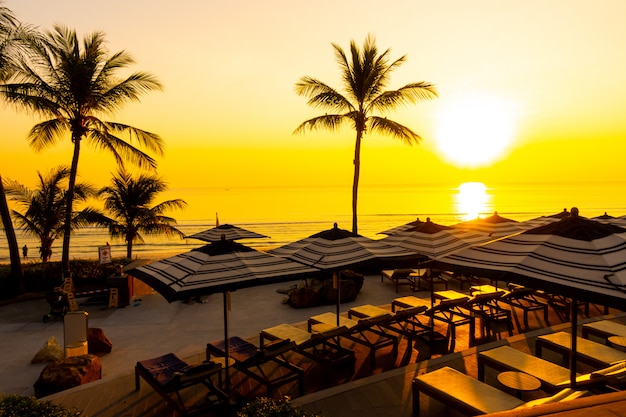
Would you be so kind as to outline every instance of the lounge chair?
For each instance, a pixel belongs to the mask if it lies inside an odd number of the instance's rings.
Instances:
[[[426,332],[430,331],[430,327],[420,322],[415,316],[423,315],[428,309],[425,305],[421,305],[400,309],[394,312],[390,312],[384,309],[370,305],[364,305],[351,308],[348,312],[348,318],[356,317],[360,319],[372,319],[380,316],[392,314],[389,320],[382,321],[381,326],[399,335],[407,338],[409,345],[411,345],[413,340]]]
[[[550,325],[549,320],[548,304],[541,302],[535,297],[536,289],[514,285],[509,287],[510,291],[502,296],[499,301],[509,305],[513,308],[520,308],[523,312],[524,331],[529,329],[529,323],[528,316],[529,312],[538,311],[543,311],[543,315],[546,327]]]
[[[489,367],[498,371],[518,371],[533,375],[541,382],[543,390],[547,392],[554,392],[563,388],[563,382],[569,381],[570,375],[569,369],[564,367],[508,346],[502,346],[479,352],[477,360],[478,366],[478,380],[485,382],[485,368]]]
[[[174,354],[170,353],[159,357],[137,362],[135,368],[135,389],[140,390],[140,378],[144,379],[169,405],[181,415],[185,416],[189,413],[209,409],[221,404],[227,404],[228,396],[219,386],[221,382],[222,365],[214,362],[207,362],[197,365],[190,365]],[[209,391],[209,397],[202,395],[207,399],[207,403],[188,407],[185,403],[182,391],[202,383]],[[213,383],[214,377],[218,377],[218,385]]]
[[[341,346],[340,337],[348,331],[347,327],[342,326],[322,332],[316,333],[311,333],[290,324],[281,324],[269,328],[263,329],[260,333],[260,341],[261,347],[265,346],[267,341],[271,343],[282,340],[289,340],[295,343],[293,351],[319,364],[323,367],[325,381],[328,385],[330,371],[333,370],[348,368],[351,374],[354,374],[356,358],[353,351]]]
[[[433,319],[447,324],[446,339],[447,343],[446,350],[449,352],[453,352],[455,348],[456,338],[456,328],[465,325],[469,325],[469,347],[475,345],[475,317],[464,308],[470,298],[466,296],[461,298],[453,298],[441,301],[430,310],[428,314],[432,315]]]
[[[513,325],[511,311],[500,307],[496,302],[506,293],[503,291],[495,291],[493,292],[476,294],[468,301],[464,307],[468,309],[474,315],[481,319],[481,334],[483,338],[493,335],[498,336],[496,329],[497,325],[504,324],[508,331],[509,336],[513,336]]]
[[[603,344],[579,337],[577,337],[577,360],[596,368],[604,368],[626,360],[626,352],[612,348]],[[566,332],[558,332],[549,334],[538,336],[535,343],[535,356],[542,357],[543,350],[550,350],[563,355],[564,360],[568,360],[571,353],[571,334]]]
[[[439,285],[443,286],[445,290],[448,290],[448,276],[442,272],[434,271],[430,269],[426,269],[422,274],[416,273],[409,275],[408,279],[409,279],[411,289],[413,292],[421,290],[423,281],[426,285],[426,290],[430,291],[432,286],[434,291],[435,286]]]
[[[407,269],[383,270],[381,272],[381,283],[386,278],[390,280],[394,283],[396,293],[398,293],[399,287],[401,285],[407,285],[411,286],[413,285],[409,279],[409,276],[416,272],[412,269],[405,268]]]
[[[295,347],[295,342],[288,340],[282,340],[259,348],[253,344],[238,337],[230,337],[229,342],[229,356],[233,363],[233,367],[266,387],[267,396],[271,398],[275,389],[285,384],[297,382],[299,395],[304,395],[304,371],[299,367],[287,361],[284,355]],[[206,347],[206,360],[211,360],[212,356],[225,357],[225,340],[209,343]],[[269,361],[278,365],[280,369],[269,372],[267,368]]]
[[[582,337],[588,339],[592,336],[600,338],[606,345],[610,336],[622,336],[626,337],[626,326],[617,322],[609,320],[600,320],[594,322],[583,324],[582,329]]]
[[[391,314],[385,314],[380,316],[364,319],[356,320],[339,316],[340,320],[340,325],[345,325],[349,330],[342,337],[369,348],[369,353],[371,368],[375,368],[376,354],[376,350],[390,346],[392,347],[392,356],[397,358],[398,350],[398,337],[394,334],[389,333],[384,327],[384,324],[393,318]],[[326,313],[309,318],[309,331],[315,328],[325,330],[336,326],[337,315],[333,313]]]
[[[588,394],[588,391],[577,391],[567,388],[550,397],[542,398],[525,402],[521,399],[471,377],[450,367],[445,367],[417,376],[412,383],[413,396],[413,415],[418,416],[420,412],[420,392],[466,415],[477,415],[493,413],[501,411],[535,406],[554,402],[571,400]]]

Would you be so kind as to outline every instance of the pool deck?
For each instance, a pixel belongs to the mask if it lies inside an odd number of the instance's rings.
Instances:
[[[172,352],[192,363],[204,360],[206,343],[223,339],[223,317],[222,294],[215,294],[194,304],[168,303],[156,294],[138,295],[127,308],[111,309],[100,306],[83,306],[89,313],[89,326],[102,328],[113,344],[113,352],[101,357],[103,372],[101,380],[55,394],[44,399],[82,410],[88,417],[175,416],[175,412],[145,383],[135,391],[134,363]],[[398,357],[394,359],[385,349],[378,353],[375,369],[370,368],[366,349],[352,345],[358,356],[354,374],[346,376],[339,385],[322,389],[319,375],[312,371],[305,372],[306,395],[298,397],[295,387],[286,386],[280,393],[292,396],[294,404],[327,417],[373,417],[392,416],[407,417],[412,415],[412,400],[411,383],[415,375],[433,370],[442,366],[449,366],[477,377],[477,351],[505,344],[530,353],[534,352],[534,340],[540,334],[571,329],[561,312],[550,308],[550,327],[546,327],[540,314],[530,314],[531,331],[521,334],[519,330],[520,317],[515,316],[515,336],[493,341],[481,341],[477,346],[469,347],[466,326],[459,328],[455,352],[447,355],[435,354],[431,356],[427,345],[420,342],[411,347],[402,339]],[[45,364],[31,364],[30,359],[51,335],[63,342],[63,326],[61,322],[44,323],[40,320],[49,307],[42,299],[0,307],[0,331],[3,356],[1,360],[0,392],[32,395],[32,386]],[[291,323],[304,327],[308,317],[333,310],[332,305],[297,310],[281,303],[284,296],[276,291],[287,286],[283,284],[239,290],[231,295],[230,335],[243,337],[257,344],[260,330],[282,323]],[[342,312],[361,304],[371,304],[387,308],[394,298],[412,294],[408,288],[396,293],[391,282],[367,275],[363,289],[355,301],[341,305]],[[614,413],[609,415],[626,415],[626,398],[620,393],[589,397],[580,402],[579,414],[569,412],[568,416],[581,416],[586,407],[599,407]],[[586,321],[606,318],[626,322],[626,314],[612,310],[605,317],[601,308],[592,305],[589,318],[579,315],[579,326]],[[422,417],[453,414],[442,404],[423,397],[421,408]],[[259,388],[241,381],[236,389],[243,396],[263,395]],[[294,358],[303,368],[311,369],[303,358]],[[496,386],[495,374],[487,374],[487,382]],[[427,292],[416,292],[416,297],[427,298]],[[526,393],[528,399],[546,394]]]

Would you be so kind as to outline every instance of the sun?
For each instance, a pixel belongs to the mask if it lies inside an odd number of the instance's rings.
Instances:
[[[455,165],[466,167],[475,167],[488,165],[503,157],[513,142],[516,122],[514,106],[505,100],[493,96],[476,94],[453,98],[446,102],[442,102],[443,107],[439,115],[436,136],[439,151],[443,154],[444,158]]]
[[[465,182],[458,187],[458,194],[455,194],[455,205],[456,211],[464,221],[471,220],[478,218],[481,213],[488,211],[491,197],[487,191],[488,190],[484,183],[476,182]]]

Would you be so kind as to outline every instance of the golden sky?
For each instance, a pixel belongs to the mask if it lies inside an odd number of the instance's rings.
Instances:
[[[384,4],[373,0],[303,2],[299,1],[113,0],[86,3],[81,0],[4,0],[4,4],[22,20],[48,30],[56,22],[77,30],[80,35],[99,30],[105,31],[110,51],[128,50],[138,62],[131,69],[149,71],[159,78],[166,89],[144,96],[141,103],[128,105],[114,119],[161,135],[167,142],[166,156],[160,160],[158,173],[173,187],[191,187],[210,184],[219,187],[253,186],[332,185],[351,186],[354,132],[291,134],[300,123],[321,113],[294,93],[294,84],[305,74],[341,88],[331,42],[348,48],[351,38],[361,44],[369,32],[375,36],[380,50],[390,48],[393,59],[406,54],[408,60],[392,75],[390,89],[415,81],[428,81],[437,85],[441,98],[403,108],[387,116],[410,127],[424,138],[420,146],[409,147],[389,137],[366,136],[362,150],[362,185],[518,181],[564,180],[583,181],[621,180],[626,133],[626,49],[625,0],[539,0],[511,1],[507,0],[389,1]],[[34,155],[24,137],[37,119],[4,106],[0,112],[0,174],[27,184],[34,182],[36,169],[44,172],[71,159],[69,146],[59,146]],[[99,186],[107,184],[114,169],[112,158],[84,146],[80,164],[81,177]]]

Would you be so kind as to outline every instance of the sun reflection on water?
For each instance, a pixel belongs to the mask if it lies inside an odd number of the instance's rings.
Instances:
[[[477,218],[482,213],[488,212],[490,207],[491,196],[487,191],[485,184],[478,182],[467,182],[461,184],[458,188],[458,193],[454,195],[455,199],[455,207],[456,211],[463,220],[472,220]]]

